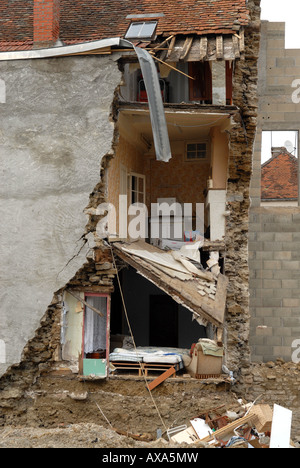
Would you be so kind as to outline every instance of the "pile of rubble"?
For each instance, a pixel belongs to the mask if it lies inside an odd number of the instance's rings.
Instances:
[[[294,448],[295,446],[291,440],[292,411],[275,404],[273,408],[266,404],[254,404],[256,403],[243,404],[242,400],[238,400],[239,406],[234,410],[227,411],[224,405],[202,414],[190,420],[190,425],[181,426],[170,430],[168,434],[171,441],[180,444],[198,445],[203,447],[226,448]]]

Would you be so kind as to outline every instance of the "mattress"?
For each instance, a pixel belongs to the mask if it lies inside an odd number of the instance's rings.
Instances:
[[[183,360],[183,356],[189,354],[189,350],[185,349],[177,348],[168,348],[146,347],[139,347],[134,350],[130,350],[122,348],[115,348],[111,354],[109,358],[111,362],[138,362],[164,364],[177,364],[180,370],[184,367]]]
[[[118,361],[138,362],[142,362],[143,360],[143,356],[142,354],[135,351],[125,349],[121,348],[115,348],[113,352],[111,353],[110,354],[109,359],[111,362]]]

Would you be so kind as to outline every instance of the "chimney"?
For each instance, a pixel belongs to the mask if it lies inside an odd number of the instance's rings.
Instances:
[[[273,147],[271,148],[272,158],[273,158],[282,154],[286,154],[288,153],[286,148],[284,147]]]
[[[34,17],[33,32],[34,48],[42,48],[54,46],[56,42],[59,38],[59,30],[60,8],[60,0],[34,0]]]

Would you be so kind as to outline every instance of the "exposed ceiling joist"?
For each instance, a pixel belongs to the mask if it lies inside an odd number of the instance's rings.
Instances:
[[[169,268],[167,264],[168,261],[165,256],[161,265],[156,260],[152,261],[152,255],[166,255],[166,252],[142,241],[138,241],[129,243],[115,242],[112,245],[115,254],[132,267],[139,273],[169,295],[177,302],[193,312],[204,324],[211,323],[218,327],[222,327],[224,322],[227,289],[228,285],[228,280],[225,275],[220,274],[215,278],[207,277],[207,279],[192,274],[188,272],[185,274],[183,270],[176,272],[173,266]],[[212,294],[211,295],[211,291],[216,291]]]

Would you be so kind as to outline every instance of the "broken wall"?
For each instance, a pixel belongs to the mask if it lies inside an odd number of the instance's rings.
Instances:
[[[230,213],[226,218],[226,235],[225,240],[226,248],[225,273],[229,280],[227,299],[226,335],[227,345],[228,367],[234,371],[238,371],[245,366],[249,365],[250,358],[249,337],[249,326],[250,322],[249,307],[249,276],[248,253],[249,218],[250,199],[249,194],[252,166],[253,149],[256,132],[257,118],[257,64],[259,52],[260,30],[260,0],[248,1],[248,6],[251,10],[251,21],[245,29],[245,61],[236,61],[233,76],[233,104],[238,106],[240,110],[239,115],[235,117],[236,127],[230,131],[229,156],[227,186],[227,208]]]
[[[109,120],[115,90],[121,78],[117,64],[110,58],[89,56],[0,62],[0,76],[6,90],[5,99],[1,99],[0,144],[1,171],[0,194],[1,225],[0,278],[0,335],[1,349],[0,376],[12,365],[20,361],[23,348],[32,337],[53,298],[53,294],[65,285],[85,263],[89,247],[85,239],[87,219],[84,210],[89,203],[90,194],[99,191],[101,159],[111,151],[114,134],[114,124]]]
[[[115,89],[121,77],[112,59],[92,57],[69,57],[69,58],[20,62],[1,63],[1,74],[8,87],[6,114],[10,113],[11,125],[2,121],[3,160],[10,177],[4,180],[7,189],[2,199],[4,228],[2,236],[5,240],[2,266],[10,259],[9,268],[2,272],[1,301],[7,305],[2,310],[4,328],[0,337],[7,346],[7,359],[1,369],[2,374],[11,364],[19,361],[24,346],[33,336],[55,292],[65,286],[86,261],[88,246],[83,243],[83,235],[87,232],[84,208],[104,199],[104,165],[100,174],[101,159],[108,153],[112,153],[114,126],[109,120]],[[226,253],[225,272],[230,281],[228,296],[226,326],[227,364],[235,372],[249,362],[248,336],[249,332],[248,243],[249,186],[251,173],[253,144],[256,127],[256,88],[259,41],[259,0],[254,0],[248,3],[252,10],[252,20],[245,31],[245,60],[236,61],[234,73],[233,103],[241,110],[235,118],[236,127],[229,132],[230,142],[227,187],[227,202],[230,213],[226,220]],[[60,311],[58,306],[53,320],[55,324]],[[16,166],[15,153],[20,158]],[[90,222],[88,229],[96,228]],[[20,233],[25,224],[27,231]],[[51,334],[51,322],[47,335]],[[19,218],[13,215],[20,212]],[[11,259],[18,261],[17,266]]]
[[[300,210],[299,206],[261,206],[261,147],[262,131],[274,131],[293,130],[300,131],[299,96],[300,62],[300,50],[285,50],[285,23],[272,23],[264,21],[262,25],[258,94],[259,98],[259,112],[258,129],[255,147],[251,188],[250,235],[249,249],[251,308],[251,348],[253,361],[269,361],[280,357],[291,362],[294,349],[291,345],[300,337],[300,299],[299,295],[300,281],[299,273],[300,265],[300,236],[299,232]]]

